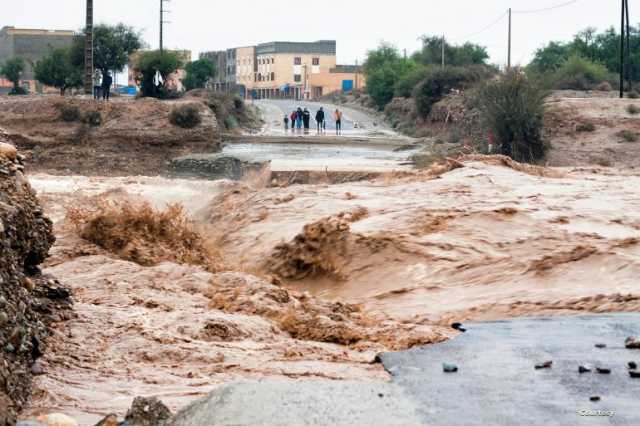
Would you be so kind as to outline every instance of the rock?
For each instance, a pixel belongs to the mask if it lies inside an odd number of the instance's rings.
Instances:
[[[461,323],[456,322],[451,325],[452,328],[459,331],[464,333],[464,332],[468,331],[463,326]]]
[[[607,345],[602,343],[599,343],[594,346],[599,349],[603,349],[607,347]]]
[[[603,374],[606,375],[611,374],[611,369],[602,367],[598,367],[596,370],[599,374]]]
[[[443,366],[443,371],[446,373],[453,373],[458,372],[458,367],[454,364],[444,363]]]
[[[134,399],[131,407],[128,411],[125,418],[125,422],[127,426],[160,426],[166,423],[172,416],[170,410],[160,401],[156,398],[147,398],[139,397]]]
[[[630,370],[634,370],[638,369],[638,364],[636,362],[632,361],[628,363],[628,367]]]
[[[37,361],[31,366],[31,373],[35,376],[43,375],[47,373],[41,363]]]
[[[0,157],[3,157],[9,160],[13,161],[17,159],[17,149],[12,145],[2,142],[0,142]]]
[[[118,426],[118,419],[117,415],[113,414],[110,414],[103,419],[94,426]]]
[[[0,328],[2,327],[9,322],[9,318],[7,313],[3,311],[0,311]]]
[[[636,337],[628,337],[625,342],[625,347],[628,349],[640,349],[640,340]]]
[[[640,378],[640,370],[634,369],[630,370],[629,369],[629,374],[631,378]]]
[[[579,366],[578,370],[580,374],[588,373],[592,371],[588,366]]]
[[[30,420],[26,420],[24,421],[20,421],[14,426],[45,426],[44,424],[37,421]]]
[[[32,292],[35,288],[35,284],[33,280],[27,277],[24,277],[22,280],[22,285],[27,291]]]
[[[58,413],[55,413],[44,416],[39,416],[36,420],[40,422],[45,426],[78,426],[78,423],[72,418],[64,414]]]
[[[554,361],[546,361],[546,362],[538,364],[535,367],[535,369],[548,369],[552,368],[553,362]]]
[[[590,401],[595,402],[597,402],[601,400],[601,397],[599,396],[592,396],[590,399]]]
[[[221,179],[240,180],[250,171],[258,172],[269,166],[270,161],[264,162],[258,162],[249,157],[237,156],[232,157],[225,154],[209,154],[205,155],[194,155],[175,159],[171,161],[170,166],[171,171],[176,175],[181,176],[197,177],[214,180]]]

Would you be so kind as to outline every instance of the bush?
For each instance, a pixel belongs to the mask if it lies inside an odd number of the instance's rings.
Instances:
[[[9,95],[26,95],[30,92],[24,88],[19,86],[11,89],[11,90],[9,93]]]
[[[629,142],[634,142],[638,141],[638,134],[635,132],[627,130],[624,130],[620,132],[619,131],[618,136],[621,137],[624,141]]]
[[[627,96],[630,99],[636,99],[640,98],[640,93],[634,90],[630,92],[629,92]]]
[[[169,121],[174,125],[184,128],[193,128],[201,124],[202,120],[199,111],[197,107],[193,105],[184,105],[173,108],[169,116]]]
[[[596,91],[607,92],[609,92],[613,90],[613,88],[610,82],[606,81],[597,85],[595,88]]]
[[[93,110],[95,111],[89,111],[83,116],[82,121],[90,126],[95,127],[100,126],[102,118],[100,113],[101,112]]]
[[[426,76],[426,68],[423,66],[419,66],[402,76],[400,76],[394,87],[394,95],[397,97],[403,97],[407,98],[411,97],[414,89]]]
[[[632,115],[636,115],[640,113],[640,109],[638,106],[631,104],[632,105],[628,105],[627,110],[628,113]]]
[[[60,115],[60,119],[65,122],[77,122],[81,121],[82,117],[80,110],[77,106],[73,105],[60,105],[59,107]]]
[[[232,115],[228,115],[230,116],[225,117],[224,122],[226,129],[230,130],[238,127],[238,122],[236,118]]]
[[[591,132],[595,131],[596,127],[593,123],[588,122],[586,123],[579,123],[576,127],[576,131],[579,132]]]
[[[552,78],[553,82],[553,88],[560,90],[590,90],[602,83],[610,81],[614,78],[604,65],[578,56],[572,56],[555,72]]]
[[[414,90],[414,95],[417,111],[420,116],[424,118],[429,114],[433,105],[444,97],[453,89],[461,86],[468,77],[463,68],[453,67],[432,67],[427,70],[426,77]]]
[[[139,83],[141,88],[141,96],[146,97],[152,97],[164,99],[174,98],[175,96],[167,85],[167,81],[168,77],[182,66],[182,61],[178,54],[174,52],[166,51],[161,52],[157,51],[147,51],[140,54],[134,68],[136,75],[136,79]],[[155,85],[154,81],[157,71],[162,77],[163,83],[159,85]]]
[[[544,157],[546,148],[541,135],[545,110],[545,99],[548,94],[540,85],[530,80],[519,70],[511,70],[499,79],[486,82],[477,92],[474,100],[488,129],[493,133],[497,143],[501,144],[502,154],[509,156],[517,161],[526,162],[533,162]]]
[[[235,110],[240,112],[245,110],[245,104],[243,99],[237,96],[236,95],[233,99],[233,102]]]

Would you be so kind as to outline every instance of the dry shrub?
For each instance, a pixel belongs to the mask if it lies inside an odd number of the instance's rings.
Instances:
[[[639,107],[635,105],[631,104],[632,105],[628,105],[627,110],[628,113],[632,115],[635,115],[640,114],[640,107]]]
[[[169,120],[171,124],[184,128],[192,128],[196,127],[201,124],[202,120],[199,109],[197,106],[190,104],[174,107],[171,111],[169,115]]]
[[[485,155],[474,154],[461,157],[459,160],[463,162],[469,161],[480,162],[487,164],[504,166],[520,172],[535,176],[554,178],[562,178],[566,175],[561,171],[545,167],[521,163],[515,161],[509,157],[501,155],[490,155],[492,156]]]
[[[125,260],[129,260],[144,266],[153,266],[165,261],[202,266],[213,273],[222,270],[221,256],[213,247],[209,246],[201,233],[195,228],[194,224],[180,204],[170,204],[165,211],[154,210],[148,202],[137,204],[127,201],[110,201],[101,200],[92,208],[70,208],[67,212],[67,219],[73,226],[80,237],[99,246]]]

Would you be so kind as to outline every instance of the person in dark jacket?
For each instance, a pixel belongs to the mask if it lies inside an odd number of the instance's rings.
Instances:
[[[320,107],[316,114],[315,118],[317,125],[317,132],[319,133],[325,130],[326,129],[325,114],[323,108],[324,107]]]
[[[308,109],[305,106],[303,113],[303,120],[305,133],[308,133],[310,128],[310,121],[311,115]]]
[[[110,72],[108,71],[103,74],[102,88],[102,92],[103,100],[109,100],[110,98],[110,92],[111,86],[113,82],[113,79]]]
[[[290,117],[291,125],[291,129],[292,133],[295,132],[297,117],[297,113],[295,110],[291,113]]]

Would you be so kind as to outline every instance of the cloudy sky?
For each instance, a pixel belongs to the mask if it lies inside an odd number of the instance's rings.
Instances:
[[[494,63],[506,63],[507,29],[506,9],[513,8],[513,59],[515,63],[527,63],[536,48],[550,40],[566,40],[588,25],[603,29],[620,22],[620,0],[579,0],[555,9],[530,13],[515,13],[519,11],[535,11],[560,5],[570,0],[305,0],[233,0],[229,1],[205,0],[171,0],[167,7],[171,12],[165,34],[165,46],[192,50],[195,58],[198,52],[272,41],[312,41],[320,39],[336,39],[338,43],[338,62],[351,63],[365,58],[367,50],[384,40],[410,52],[419,48],[418,37],[422,34],[445,34],[448,39],[458,42],[469,40],[486,46]],[[0,26],[10,25],[18,27],[62,29],[78,29],[83,27],[85,0],[2,0],[4,4],[0,20]],[[142,30],[149,47],[158,48],[159,0],[95,0],[95,22],[112,24],[122,22]],[[631,10],[631,22],[639,22],[640,10]]]

